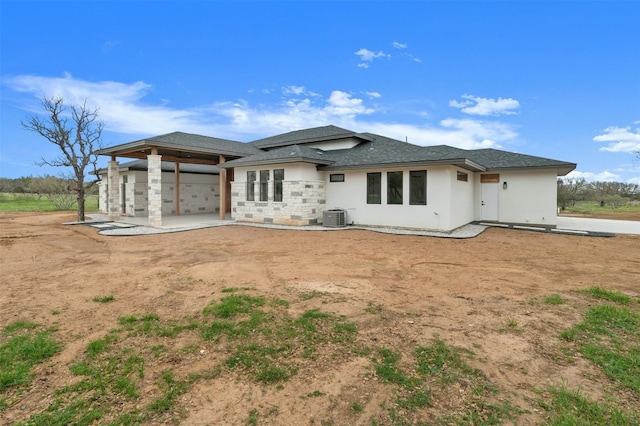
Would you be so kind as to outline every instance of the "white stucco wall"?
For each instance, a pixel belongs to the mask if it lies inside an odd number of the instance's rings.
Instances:
[[[498,171],[490,173],[500,173],[500,181],[498,185],[498,222],[506,223],[540,225],[545,226],[557,226],[557,174],[555,170],[519,171]],[[474,213],[475,220],[482,220],[481,203],[481,192],[480,173],[477,173],[474,180],[474,186],[476,190]],[[507,189],[502,188],[505,181],[507,185]]]
[[[347,210],[347,222],[367,226],[387,226],[450,231],[473,220],[472,197],[473,186],[472,177],[466,184],[456,181],[456,168],[448,166],[439,167],[421,167],[344,171],[345,178],[344,182],[330,182],[329,175],[333,173],[344,173],[338,171],[326,172],[327,200],[327,209],[339,208]],[[410,170],[427,170],[427,205],[409,205]],[[403,205],[387,205],[387,175],[388,171],[403,171]],[[366,186],[367,172],[382,172],[382,204],[366,204]]]

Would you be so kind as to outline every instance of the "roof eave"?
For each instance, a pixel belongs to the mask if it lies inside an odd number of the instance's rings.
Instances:
[[[487,171],[485,167],[468,159],[464,158],[462,159],[432,160],[411,161],[405,162],[379,163],[362,164],[341,166],[339,165],[334,166],[330,165],[321,168],[321,170],[333,171],[334,170],[356,170],[382,168],[405,167],[430,166],[456,166],[470,171],[479,172]]]
[[[278,164],[289,163],[309,163],[319,165],[323,165],[332,163],[332,161],[311,159],[303,157],[291,157],[293,158],[274,159],[236,162],[232,161],[218,164],[218,167],[223,168],[247,167]]]
[[[486,171],[509,171],[520,170],[524,171],[539,170],[556,170],[557,176],[564,176],[571,172],[577,167],[577,163],[561,163],[563,164],[553,165],[527,166],[501,167],[497,167],[487,168]]]

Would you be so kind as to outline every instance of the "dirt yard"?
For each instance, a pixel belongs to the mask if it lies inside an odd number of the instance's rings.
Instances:
[[[565,356],[558,333],[581,320],[581,309],[591,302],[575,290],[596,286],[640,297],[640,236],[605,238],[555,235],[504,229],[490,229],[469,240],[390,235],[360,230],[333,232],[276,230],[231,226],[168,234],[128,237],[100,236],[94,227],[61,224],[75,219],[73,214],[0,214],[0,327],[22,320],[57,327],[53,337],[65,345],[60,353],[35,368],[35,378],[27,388],[8,393],[6,410],[0,412],[0,424],[22,421],[46,409],[56,398],[54,391],[79,379],[69,371],[69,365],[83,357],[88,344],[118,327],[118,317],[152,312],[163,319],[199,318],[210,301],[221,299],[229,287],[243,288],[245,293],[288,302],[287,309],[292,315],[316,308],[343,316],[357,325],[360,346],[390,348],[409,360],[414,347],[438,339],[474,354],[466,362],[483,372],[497,390],[496,401],[508,401],[522,411],[511,424],[538,424],[545,421],[544,412],[534,403],[549,386],[563,384],[597,401],[611,395],[626,410],[640,407],[637,396],[614,387],[597,367],[577,355]],[[320,346],[313,362],[301,362],[293,377],[277,385],[254,382],[237,370],[224,369],[197,381],[175,400],[182,424],[238,425],[243,424],[299,425],[384,424],[385,407],[394,405],[394,387],[375,378],[369,355],[342,355],[340,345]],[[145,362],[145,381],[150,381],[170,365],[177,377],[219,365],[222,350],[215,342],[185,338],[167,339],[164,344],[185,347],[197,341],[197,350],[180,357]],[[447,414],[468,389],[456,383],[446,394],[434,395],[433,403],[413,415],[414,422]],[[568,303],[550,307],[541,301],[549,295],[559,295]],[[142,406],[154,389],[150,384],[136,404]],[[113,294],[113,302],[97,303],[93,298]],[[157,423],[170,422],[171,417],[158,417]]]

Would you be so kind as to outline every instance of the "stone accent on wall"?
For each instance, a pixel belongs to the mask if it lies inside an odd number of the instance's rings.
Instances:
[[[107,195],[106,206],[108,213],[109,220],[118,220],[120,217],[121,206],[119,180],[119,163],[116,161],[109,161],[107,173]]]
[[[162,226],[163,199],[162,194],[162,184],[161,155],[147,155],[148,167],[148,217],[150,226]]]
[[[273,181],[269,181],[268,185],[269,201],[259,201],[259,185],[255,185],[255,201],[248,201],[244,199],[246,193],[245,188],[246,182],[232,182],[232,219],[241,222],[267,223],[300,226],[322,223],[322,214],[325,209],[326,202],[325,181],[283,181],[283,202],[273,202]]]

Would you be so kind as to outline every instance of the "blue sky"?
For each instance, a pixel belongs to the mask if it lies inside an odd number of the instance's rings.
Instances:
[[[69,103],[95,105],[105,126],[102,143],[108,146],[175,131],[187,132],[241,141],[249,141],[297,129],[331,124],[357,131],[371,132],[421,145],[446,144],[468,149],[490,147],[578,163],[574,177],[640,183],[640,162],[632,152],[640,149],[640,1],[352,1],[259,1],[0,1],[0,177],[57,174],[62,170],[37,167],[34,162],[57,155],[56,147],[21,127],[20,121],[39,111],[42,97],[61,96]]]

